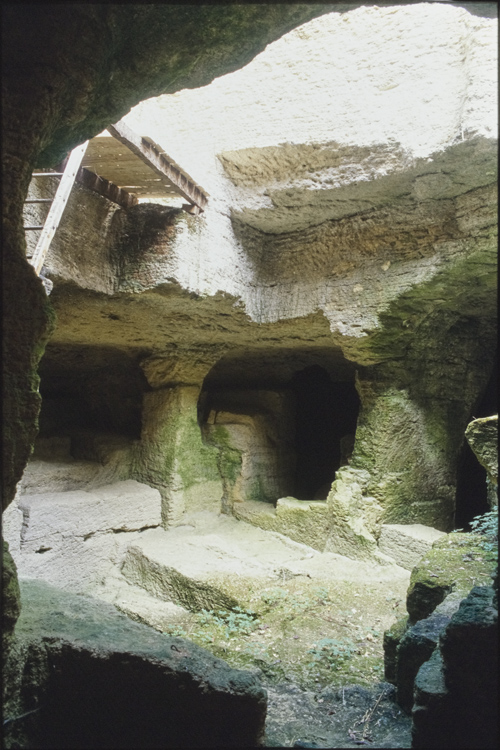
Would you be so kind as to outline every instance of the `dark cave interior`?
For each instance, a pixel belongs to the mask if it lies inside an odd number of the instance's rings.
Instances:
[[[234,408],[234,386],[252,390],[273,389],[291,393],[294,412],[294,471],[288,482],[294,496],[302,500],[325,500],[337,470],[349,458],[341,450],[341,442],[352,450],[360,404],[354,383],[354,370],[347,362],[322,361],[318,354],[306,356],[302,353],[250,355],[247,368],[241,360],[233,360],[226,365],[222,359],[206,378],[200,399],[201,411],[205,412],[211,401],[210,393],[217,391],[218,408],[225,408],[222,395],[227,388],[228,408]],[[40,391],[43,401],[40,419],[40,437],[61,436],[86,431],[98,434],[111,433],[134,440],[141,437],[142,395],[150,388],[136,359],[119,350],[85,346],[48,346],[40,366]],[[486,473],[465,440],[458,460],[455,528],[466,528],[474,517],[488,511]],[[498,365],[496,361],[489,382],[470,418],[489,416],[498,410]]]
[[[325,499],[342,460],[341,440],[355,434],[359,408],[359,398],[353,382],[334,381],[325,369],[318,365],[312,365],[295,374],[292,379],[291,386],[295,396],[296,409],[295,418],[295,448],[296,452],[295,495],[299,500]]]
[[[149,388],[145,377],[136,361],[125,353],[111,349],[95,347],[60,346],[54,347],[48,346],[40,365],[40,392],[42,396],[42,407],[40,417],[40,438],[69,434],[83,430],[98,433],[112,433],[131,439],[139,439],[141,434],[142,397],[144,392]]]
[[[282,396],[276,400],[281,412],[271,412],[269,399],[258,407],[269,422],[279,426],[277,434],[281,435],[281,446],[270,446],[275,451],[288,454],[289,459],[280,462],[287,474],[283,481],[288,493],[301,500],[325,500],[338,467],[348,462],[353,447],[360,402],[354,383],[354,365],[343,358],[340,352],[312,350],[256,352],[218,361],[205,380],[199,402],[199,422],[201,426],[206,422],[210,409],[240,413],[250,413],[249,405],[259,403],[259,394],[273,392]],[[249,400],[248,393],[253,391],[255,398]]]

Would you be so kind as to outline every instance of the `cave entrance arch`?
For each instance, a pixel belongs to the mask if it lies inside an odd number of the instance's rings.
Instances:
[[[335,473],[340,466],[348,462],[353,447],[360,402],[353,382],[333,380],[325,369],[319,365],[312,365],[296,373],[292,378],[291,385],[295,398],[295,446],[296,456],[295,479],[295,496],[300,500],[325,499],[335,477]]]
[[[143,396],[150,388],[135,356],[110,347],[58,345],[49,344],[41,361],[39,369],[42,401],[39,422],[39,432],[34,448],[33,459],[68,461],[68,489],[71,483],[71,463],[74,459],[85,460],[99,463],[126,446],[130,448],[141,437]]]
[[[347,463],[352,452],[360,404],[355,385],[355,365],[344,358],[340,350],[248,352],[220,360],[205,379],[198,405],[200,426],[205,442],[217,447],[220,452],[219,466],[225,489],[223,505],[229,513],[236,503],[256,500],[276,504],[278,499],[290,496],[300,500],[325,500],[339,467]]]

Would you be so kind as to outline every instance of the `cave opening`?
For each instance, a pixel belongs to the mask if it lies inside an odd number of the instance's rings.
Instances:
[[[199,423],[205,440],[217,445],[224,456],[221,466],[238,459],[238,478],[231,480],[231,503],[257,500],[275,504],[279,498],[290,497],[306,501],[326,499],[337,470],[342,465],[348,464],[352,453],[360,403],[354,381],[354,366],[337,351],[301,351],[247,353],[243,356],[218,361],[205,380],[199,401]]]
[[[457,477],[455,521],[455,528],[461,528],[470,532],[470,523],[475,516],[481,515],[489,511],[487,476],[486,471],[474,454],[467,441],[465,439],[458,458]],[[478,404],[474,409],[471,419],[491,416],[498,413],[498,359],[496,358],[490,378]]]
[[[77,436],[89,435],[114,437],[129,442],[140,438],[141,432],[143,394],[149,388],[146,379],[135,358],[123,352],[109,348],[85,346],[49,346],[41,361],[39,369],[42,405],[40,414],[38,444],[60,438],[70,439],[74,443]]]
[[[296,373],[292,378],[291,387],[295,396],[295,448],[296,456],[295,479],[295,496],[300,500],[326,499],[337,470],[342,464],[348,463],[353,447],[359,408],[359,398],[353,382],[334,381],[323,367],[315,364]]]

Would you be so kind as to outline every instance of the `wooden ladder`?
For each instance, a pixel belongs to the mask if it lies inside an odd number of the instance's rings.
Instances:
[[[88,141],[74,149],[70,154],[63,172],[34,172],[32,178],[49,177],[60,177],[60,182],[55,195],[53,199],[47,198],[28,199],[24,203],[50,203],[51,205],[44,224],[24,227],[25,231],[42,230],[34,252],[29,261],[39,276],[52,240],[56,231],[68,200],[79,169],[88,144]]]

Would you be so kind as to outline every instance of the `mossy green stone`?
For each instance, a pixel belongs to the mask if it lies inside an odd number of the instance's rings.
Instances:
[[[438,604],[451,592],[463,592],[464,597],[474,585],[490,585],[494,563],[487,559],[479,536],[465,533],[451,533],[439,540],[412,571],[407,596],[407,610],[412,624],[429,616]]]
[[[401,640],[407,629],[408,621],[407,615],[397,620],[389,629],[384,632],[383,640],[384,658],[384,670],[385,680],[395,685],[396,681],[397,653],[397,649]]]

